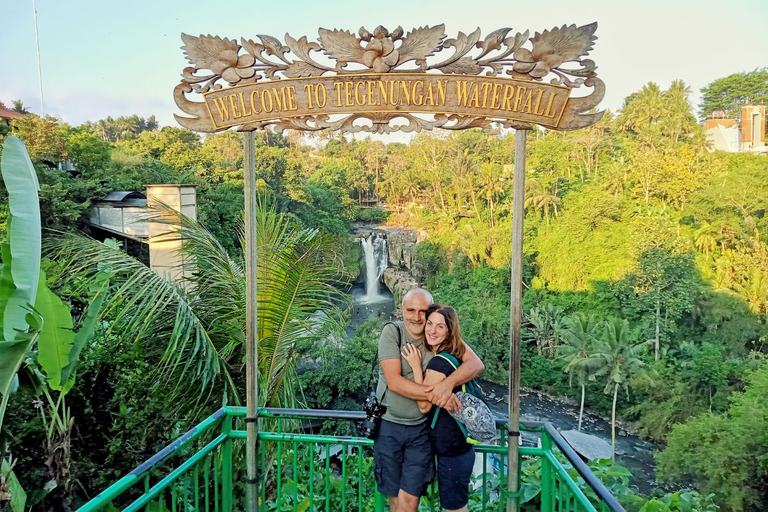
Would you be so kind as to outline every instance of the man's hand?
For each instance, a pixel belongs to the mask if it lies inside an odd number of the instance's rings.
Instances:
[[[447,379],[445,379],[433,385],[426,386],[424,390],[430,402],[439,407],[445,408],[451,412],[454,412],[461,408],[461,405],[452,392],[453,387]],[[452,410],[447,407],[448,401],[454,401],[455,408]]]

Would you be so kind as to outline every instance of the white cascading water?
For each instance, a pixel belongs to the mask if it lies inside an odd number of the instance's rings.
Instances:
[[[364,255],[366,274],[365,285],[366,283],[366,295],[362,298],[364,302],[375,302],[385,298],[379,294],[379,281],[388,263],[387,239],[372,232],[370,236],[361,238],[361,243]]]

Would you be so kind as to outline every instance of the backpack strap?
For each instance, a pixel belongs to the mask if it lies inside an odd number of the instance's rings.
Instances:
[[[457,370],[460,364],[457,358],[451,354],[446,352],[441,352],[434,357],[440,357],[448,361],[454,370]],[[466,383],[461,385],[462,389],[461,390],[466,392]]]
[[[450,364],[454,370],[457,370],[460,363],[452,354],[446,352],[442,352],[434,356],[442,358]],[[431,426],[434,430],[436,424],[439,413],[442,408],[436,407]],[[468,435],[466,429],[463,424],[457,421],[461,429],[466,438]],[[466,392],[466,384],[461,384],[462,391]]]
[[[398,343],[398,348],[401,353],[402,351],[402,336],[401,332],[400,327],[396,322],[388,322],[383,325],[382,330],[388,325],[392,325],[396,328]],[[368,384],[366,389],[370,389],[374,373],[375,368],[378,362],[378,348],[371,363],[371,374],[369,378]],[[389,389],[387,384],[380,400],[382,403],[388,389]]]

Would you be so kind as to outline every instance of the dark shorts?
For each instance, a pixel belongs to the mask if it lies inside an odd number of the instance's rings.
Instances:
[[[423,496],[429,483],[434,479],[435,470],[434,465],[434,458],[429,440],[426,422],[413,426],[406,426],[382,420],[374,445],[374,471],[379,493],[389,497],[396,497],[401,489],[412,496]]]
[[[469,489],[469,484],[471,475],[475,460],[475,452],[473,447],[463,454],[451,457],[445,456],[438,456],[437,461],[437,472],[438,488],[441,505],[444,509],[451,510],[456,510],[468,505]]]

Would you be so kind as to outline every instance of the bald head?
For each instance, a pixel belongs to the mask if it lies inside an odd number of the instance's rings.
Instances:
[[[409,290],[404,296],[402,306],[404,322],[405,327],[409,334],[414,338],[422,338],[424,331],[426,309],[433,303],[433,298],[429,292],[420,288]]]
[[[416,296],[421,296],[430,306],[434,301],[432,296],[427,290],[420,288],[415,288],[410,290],[404,295],[403,300],[403,308],[405,308],[406,301],[410,300]]]

